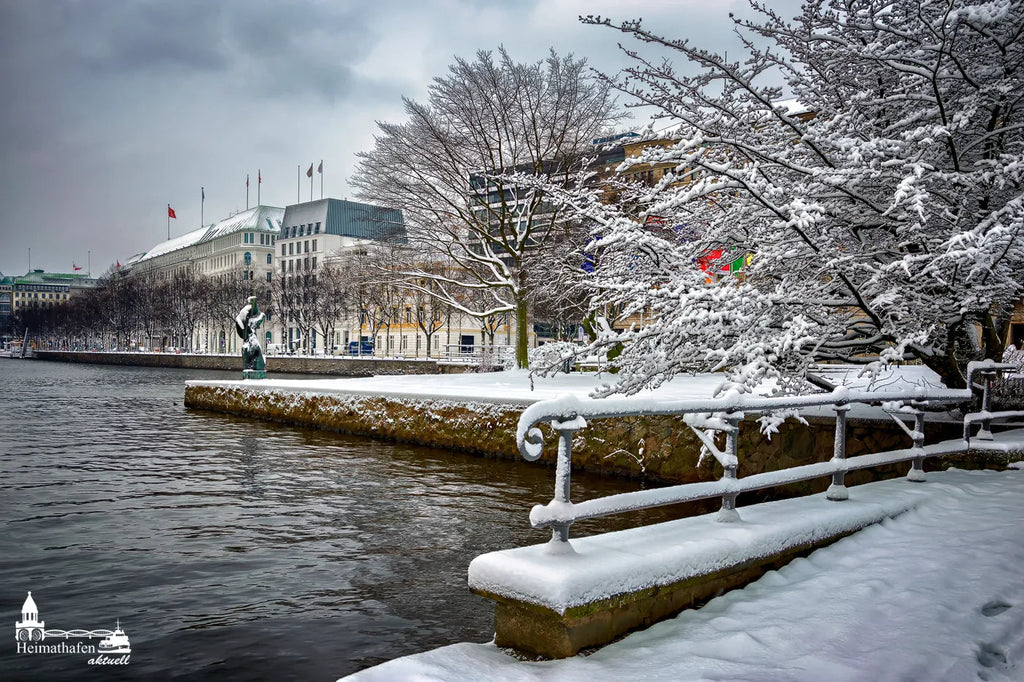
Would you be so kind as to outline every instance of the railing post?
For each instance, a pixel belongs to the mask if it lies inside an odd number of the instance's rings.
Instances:
[[[847,414],[850,409],[848,405],[838,405],[834,407],[836,415],[833,461],[843,461],[846,457],[846,426]],[[838,471],[833,473],[832,482],[826,493],[827,500],[840,501],[849,499],[849,492],[845,485],[845,471]]]
[[[575,434],[581,426],[581,420],[574,414],[562,420],[551,422],[551,426],[559,434],[558,451],[556,463],[556,474],[553,501],[563,503],[570,503],[571,471],[571,459],[572,441]],[[568,543],[570,522],[552,524],[552,542]]]
[[[923,453],[924,435],[924,412],[918,409],[914,411],[915,422],[914,423],[914,431],[912,435],[914,450]],[[908,480],[914,482],[923,482],[927,479],[923,468],[924,458],[923,454],[913,460],[912,466],[907,475]]]
[[[983,413],[989,413],[990,409],[990,392],[992,383],[996,373],[990,370],[980,371],[983,381],[983,387],[982,404],[981,409]],[[993,440],[993,436],[991,430],[991,419],[983,419],[981,422],[981,427],[978,433],[975,437],[980,440]]]
[[[738,460],[738,445],[739,423],[743,415],[734,413],[730,413],[726,418],[728,426],[726,430],[726,456],[733,464],[724,466],[723,478],[735,480],[737,476]],[[722,505],[718,513],[716,520],[720,522],[736,522],[742,520],[736,508],[736,494],[724,494],[722,498]]]

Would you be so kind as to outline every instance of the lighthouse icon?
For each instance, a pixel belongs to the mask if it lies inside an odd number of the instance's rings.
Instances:
[[[38,609],[29,591],[22,608],[22,620],[16,623],[16,640],[24,642],[33,641],[42,641],[45,637],[44,622],[38,620]]]

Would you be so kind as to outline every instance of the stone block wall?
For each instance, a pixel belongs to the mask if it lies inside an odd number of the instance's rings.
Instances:
[[[205,385],[197,381],[186,386],[185,403],[188,407],[465,452],[484,456],[519,459],[515,443],[516,425],[524,406],[453,400],[419,400],[406,398],[286,391],[253,387]],[[576,435],[572,457],[574,469],[660,482],[675,483],[716,480],[722,472],[712,457],[700,458],[700,441],[679,417],[654,416],[594,420]],[[741,425],[739,452],[741,476],[824,460],[832,457],[834,422],[823,418],[808,425],[786,423],[769,439],[760,433],[756,421],[748,420]],[[893,423],[848,421],[848,456],[908,447],[911,440]],[[904,473],[907,465],[892,468],[851,473],[847,480],[850,485]],[[926,424],[928,442],[958,436],[959,425]],[[541,426],[546,435],[542,461],[553,466],[557,450],[557,439],[548,427]],[[799,494],[826,489],[828,481],[824,480],[792,485],[784,494]]]
[[[357,376],[423,374],[454,373],[472,369],[462,366],[439,366],[436,361],[416,360],[303,357],[297,356],[271,356],[266,358],[267,372],[310,374],[334,376]],[[35,351],[36,358],[43,360],[78,363],[237,371],[241,379],[242,363],[241,357],[236,355],[150,353]]]

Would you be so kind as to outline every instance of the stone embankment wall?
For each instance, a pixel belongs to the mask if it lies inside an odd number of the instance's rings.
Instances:
[[[459,373],[476,369],[463,366],[441,364],[431,360],[363,359],[346,357],[332,358],[286,356],[271,356],[266,358],[267,372],[329,375],[336,376],[356,376]],[[36,358],[44,360],[79,363],[238,371],[241,377],[241,358],[237,355],[93,352],[35,351]]]
[[[514,440],[518,419],[525,405],[345,394],[326,394],[258,388],[258,381],[251,387],[213,385],[191,381],[185,391],[185,403],[188,407],[465,452],[484,456],[519,459]],[[718,479],[722,472],[712,457],[700,458],[700,442],[679,417],[650,416],[594,420],[576,435],[572,456],[574,468],[601,474],[643,478],[653,481],[679,483]],[[824,418],[807,426],[787,422],[770,440],[759,432],[757,423],[749,420],[742,425],[739,446],[740,476],[825,460],[832,457],[834,422]],[[848,420],[847,456],[910,447],[911,441],[894,423]],[[959,425],[926,424],[927,442],[958,436]],[[850,473],[847,479],[851,485],[893,475],[893,469]],[[544,425],[545,443],[542,461],[553,464],[557,449],[556,436]],[[784,494],[797,494],[825,489],[827,480],[792,485]]]

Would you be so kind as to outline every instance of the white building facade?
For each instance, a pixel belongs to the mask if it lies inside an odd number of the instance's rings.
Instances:
[[[130,260],[127,266],[133,276],[150,274],[159,279],[169,279],[190,271],[200,276],[214,278],[232,278],[270,284],[275,272],[275,247],[286,209],[261,205],[238,213],[228,218],[160,243],[145,253]],[[239,352],[241,340],[234,333],[233,322],[223,315],[202,318],[189,340],[171,334],[152,344],[157,347],[166,346],[179,347],[205,352]],[[237,305],[240,309],[245,301],[239,301]]]
[[[353,302],[325,333],[323,324],[307,325],[304,331],[286,307],[273,305],[272,290],[305,275],[320,273],[327,262],[350,263],[368,254],[373,248],[386,244],[400,251],[406,240],[401,211],[358,202],[328,198],[279,208],[261,205],[160,243],[125,263],[124,274],[167,280],[190,273],[214,282],[248,280],[261,308],[269,313],[260,337],[268,354],[287,352],[342,355],[371,353],[376,356],[439,357],[474,354],[484,347],[514,344],[513,327],[506,322],[489,328],[474,317],[449,309],[434,309],[432,301],[399,296],[392,304],[386,327],[372,324],[366,312]],[[144,345],[153,348],[177,348],[199,352],[232,354],[240,352],[241,341],[234,332],[233,316],[245,302],[242,292],[205,312],[188,338],[169,329],[160,331]],[[430,326],[429,340],[420,323],[426,316],[441,322]]]

